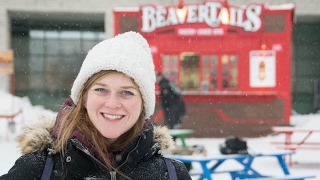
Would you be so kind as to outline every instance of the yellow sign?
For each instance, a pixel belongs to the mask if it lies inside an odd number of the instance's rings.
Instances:
[[[13,61],[14,55],[12,50],[7,50],[9,51],[0,51],[0,73],[7,73],[12,74],[14,72]]]

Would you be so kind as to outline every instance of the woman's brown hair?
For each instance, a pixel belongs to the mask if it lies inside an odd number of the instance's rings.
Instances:
[[[88,91],[95,82],[101,78],[111,73],[117,73],[117,71],[104,70],[97,73],[92,76],[84,85],[80,92],[80,96],[79,98],[78,105],[71,106],[67,113],[62,117],[61,122],[59,128],[57,141],[54,148],[55,151],[59,151],[63,154],[65,153],[67,141],[71,138],[75,130],[79,130],[87,139],[92,145],[98,154],[97,156],[100,157],[100,161],[107,166],[110,170],[114,169],[112,162],[107,155],[111,153],[113,154],[125,150],[126,148],[131,142],[136,135],[143,131],[143,128],[145,117],[143,102],[142,99],[142,110],[138,120],[133,127],[119,137],[116,141],[111,144],[109,144],[105,137],[95,128],[88,116],[87,111],[84,105],[87,97]]]

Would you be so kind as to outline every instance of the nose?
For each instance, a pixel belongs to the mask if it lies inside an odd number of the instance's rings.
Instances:
[[[121,104],[119,98],[116,93],[112,93],[108,96],[107,96],[106,100],[105,105],[106,106],[109,108],[117,108],[121,107]]]

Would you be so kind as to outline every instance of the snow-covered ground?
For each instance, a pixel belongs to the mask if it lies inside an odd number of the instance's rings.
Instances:
[[[20,155],[19,151],[18,151],[16,142],[14,140],[15,136],[19,133],[22,126],[33,123],[38,120],[38,117],[43,116],[50,116],[54,117],[56,113],[45,109],[40,106],[32,106],[29,99],[26,97],[21,98],[19,97],[14,97],[7,93],[0,91],[0,97],[1,101],[0,108],[0,115],[10,115],[22,109],[23,113],[16,116],[15,120],[16,124],[14,133],[8,130],[8,120],[0,118],[0,175],[6,173],[13,165],[15,161]],[[297,150],[295,154],[292,157],[293,166],[289,169],[291,174],[296,175],[316,175],[318,180],[320,180],[320,161],[319,150]],[[265,137],[253,138],[244,138],[247,142],[250,152],[255,153],[253,152],[277,151],[274,145],[269,142],[274,141],[284,141],[284,137],[283,133],[278,135],[270,135]],[[276,158],[261,158],[253,161],[253,166],[261,173],[267,175],[282,175],[282,172]],[[224,138],[187,138],[186,141],[188,145],[203,145],[206,149],[209,155],[219,153],[218,145],[224,142]],[[320,114],[311,114],[307,115],[293,115],[290,120],[292,125],[299,127],[314,128],[320,128]],[[216,180],[225,180],[230,179],[229,174],[218,174],[212,176]],[[230,161],[221,166],[221,170],[236,166],[240,166],[235,162]],[[320,141],[320,133],[315,133],[308,139],[311,141]],[[198,172],[202,170],[198,164],[193,164],[192,172]],[[294,134],[292,139],[300,139],[304,134]],[[180,143],[178,138],[177,143]]]

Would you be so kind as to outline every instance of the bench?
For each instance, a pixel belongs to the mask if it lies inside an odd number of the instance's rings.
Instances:
[[[278,159],[279,167],[283,172],[284,176],[282,178],[295,177],[290,175],[289,169],[286,164],[284,158],[285,156],[289,156],[295,153],[292,151],[284,151],[280,152],[278,151],[276,152],[269,152],[252,154],[238,155],[222,155],[220,154],[208,156],[204,156],[172,155],[165,155],[166,157],[179,160],[185,163],[199,163],[202,169],[202,173],[193,173],[189,175],[200,175],[199,179],[203,179],[212,180],[211,175],[215,173],[229,173],[233,180],[260,178],[264,179],[273,178],[280,178],[271,176],[267,177],[261,174],[252,166],[253,160],[262,157],[270,157]],[[225,162],[230,160],[234,161],[243,166],[243,169],[234,169],[224,170],[220,171],[218,168]],[[314,177],[312,176],[304,176],[296,177],[298,180],[303,178]]]
[[[276,148],[280,149],[291,150],[295,151],[299,149],[319,150],[320,148],[320,143],[319,138],[318,140],[313,142],[307,141],[313,133],[320,133],[320,128],[307,128],[287,127],[283,126],[281,127],[272,127],[271,130],[276,133],[281,134],[279,133],[285,134],[285,138],[284,141],[280,142],[270,142],[273,144],[277,144]],[[299,140],[295,139],[295,141],[292,140],[292,135],[297,133],[301,133],[300,134],[303,138]],[[290,155],[289,160],[289,166],[292,166],[292,159]]]
[[[298,144],[284,145],[277,145],[276,147],[279,149],[292,150],[294,151],[298,149],[302,149],[315,150],[320,150],[320,145],[306,144],[307,143],[299,145]]]
[[[182,147],[186,148],[188,147],[185,141],[185,137],[186,135],[190,135],[194,133],[194,130],[190,129],[169,129],[169,132],[172,137],[176,138],[180,138],[182,145]]]

